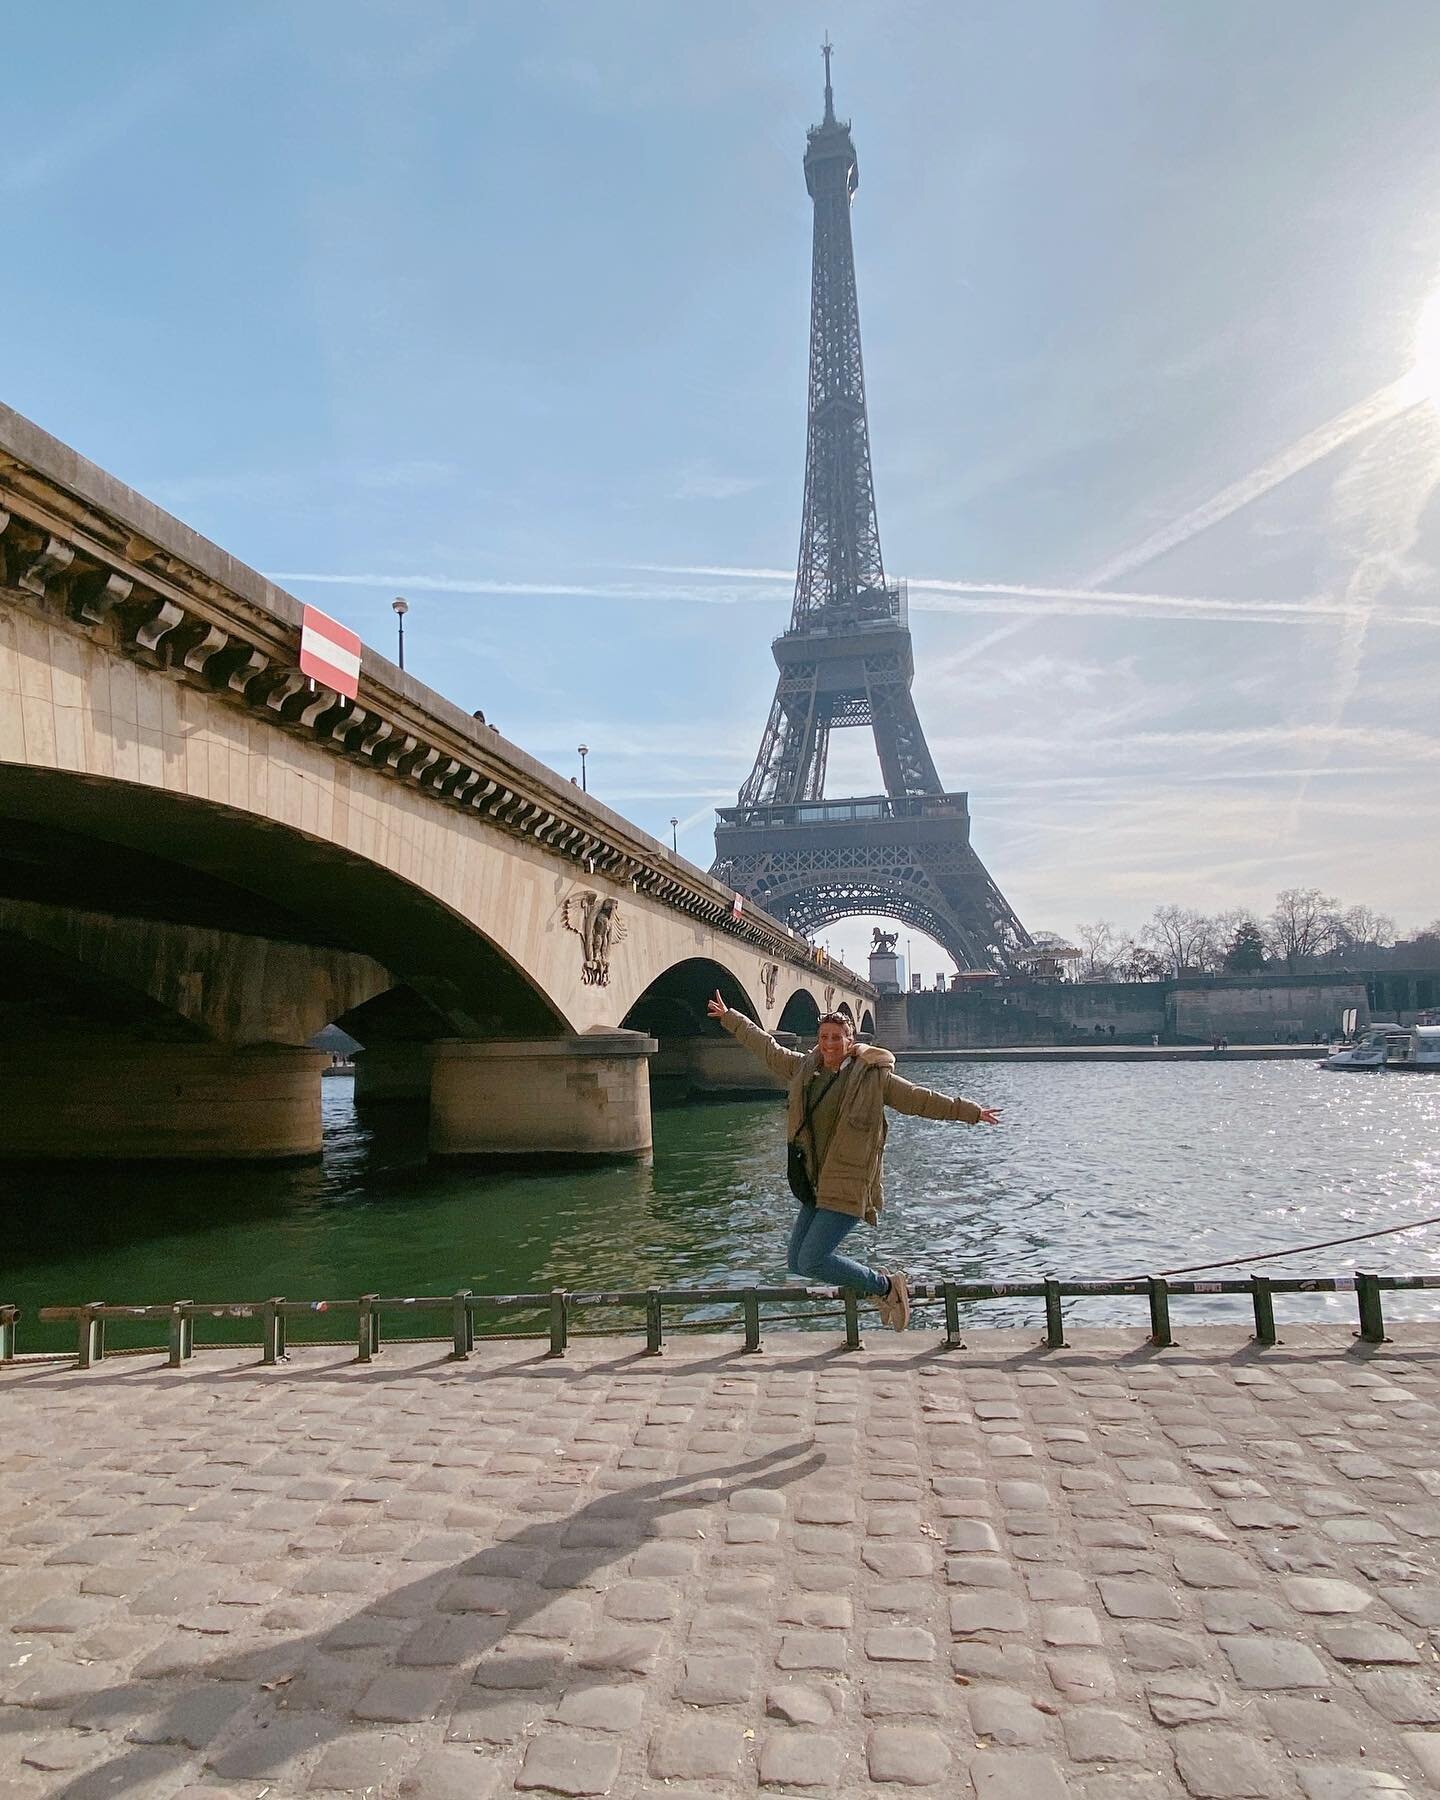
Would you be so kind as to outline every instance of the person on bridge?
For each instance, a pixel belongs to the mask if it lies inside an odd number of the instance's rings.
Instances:
[[[807,1054],[787,1049],[739,1011],[728,1008],[717,990],[707,1012],[788,1086],[789,1180],[801,1206],[790,1238],[787,1267],[791,1275],[857,1291],[876,1300],[883,1322],[897,1331],[907,1328],[911,1307],[906,1273],[878,1270],[839,1254],[839,1245],[862,1220],[874,1226],[883,1207],[882,1162],[888,1127],[885,1108],[927,1118],[999,1125],[1001,1112],[910,1083],[895,1073],[895,1056],[885,1049],[855,1042],[853,1022],[844,1013],[827,1013],[819,1020],[817,1049]]]

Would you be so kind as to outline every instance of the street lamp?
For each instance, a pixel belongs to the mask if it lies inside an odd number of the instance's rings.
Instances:
[[[678,855],[678,817],[672,816],[669,822],[672,827],[672,848]]]
[[[588,792],[588,786],[586,768],[586,761],[589,751],[589,747],[582,743],[578,748],[578,753],[581,759],[581,779],[582,791]]]
[[[392,609],[397,617],[398,647],[398,667],[403,671],[405,667],[404,640],[404,618],[408,610],[408,602],[403,598],[397,597],[392,602]]]

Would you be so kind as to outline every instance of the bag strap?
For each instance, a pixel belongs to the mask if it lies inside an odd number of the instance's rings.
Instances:
[[[806,1109],[801,1124],[795,1135],[796,1141],[807,1129],[811,1129],[812,1118],[820,1103],[836,1084],[843,1079],[849,1069],[842,1069],[834,1074],[817,1093]],[[812,1147],[814,1141],[812,1128]]]

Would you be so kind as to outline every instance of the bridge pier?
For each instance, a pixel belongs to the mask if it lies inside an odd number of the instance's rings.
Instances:
[[[683,1040],[691,1093],[709,1097],[744,1097],[762,1096],[786,1091],[786,1083],[774,1075],[736,1040],[727,1034],[720,1036],[704,1036]],[[795,1045],[791,1033],[777,1034],[788,1045]]]
[[[321,1071],[329,1060],[325,1052],[279,1046],[63,1038],[0,1046],[0,1159],[48,1161],[111,1159],[149,1161],[294,1160],[318,1158],[321,1151]]]
[[[382,1042],[367,1046],[355,1054],[354,1102],[357,1106],[395,1102],[427,1102],[431,1091],[431,1045],[427,1042]]]
[[[653,1148],[647,1060],[658,1048],[654,1039],[635,1031],[595,1029],[578,1036],[484,1041],[442,1040],[432,1046],[430,1148],[433,1156],[452,1159],[569,1158],[603,1160],[641,1157]]]

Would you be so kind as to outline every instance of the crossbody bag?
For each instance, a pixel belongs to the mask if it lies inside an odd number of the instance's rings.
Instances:
[[[813,1116],[820,1103],[838,1081],[842,1080],[846,1071],[841,1069],[820,1090],[807,1107],[801,1125],[794,1138],[790,1139],[787,1148],[787,1180],[793,1195],[804,1205],[814,1206],[817,1202],[816,1188],[811,1179],[800,1140],[804,1133],[810,1129]],[[812,1129],[812,1146],[814,1141]]]

